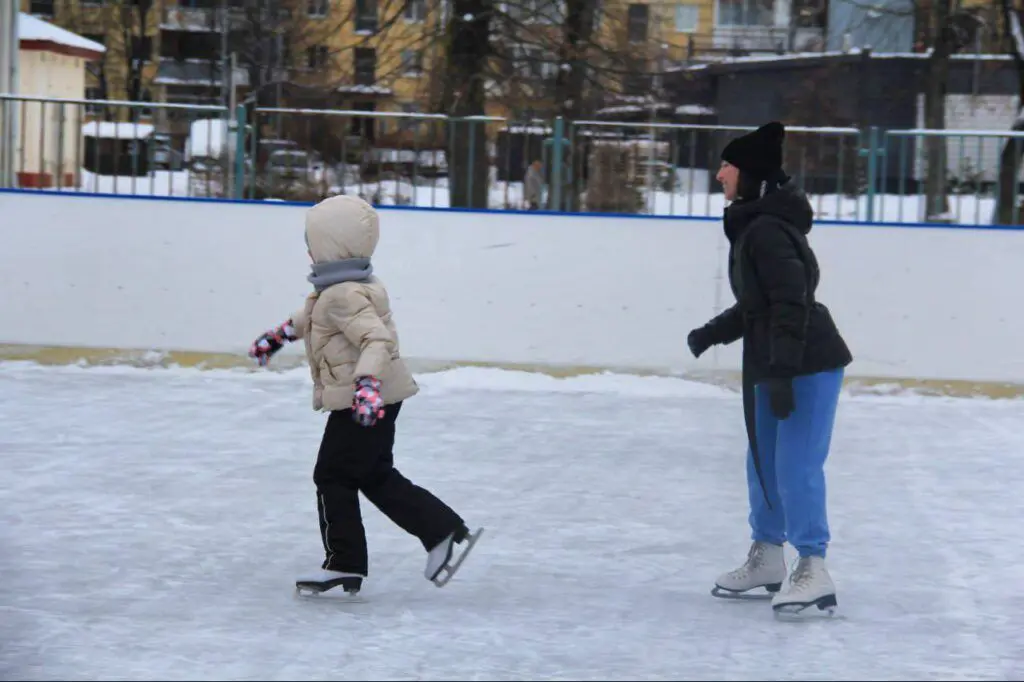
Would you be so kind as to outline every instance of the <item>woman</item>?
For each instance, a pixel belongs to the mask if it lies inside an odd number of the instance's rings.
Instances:
[[[751,598],[748,592],[763,586],[772,596],[775,611],[801,611],[811,605],[830,610],[836,606],[835,588],[824,563],[830,537],[826,509],[824,464],[827,457],[845,368],[853,359],[827,308],[814,299],[820,276],[817,261],[805,237],[812,228],[813,211],[805,196],[782,170],[783,125],[773,122],[730,142],[721,153],[722,163],[717,178],[729,203],[724,216],[725,233],[730,243],[729,280],[737,303],[688,335],[688,345],[696,358],[711,346],[743,339],[743,401],[749,443],[747,465],[752,545],[744,565],[717,578],[714,596]],[[788,578],[782,546],[788,540],[800,556]]]

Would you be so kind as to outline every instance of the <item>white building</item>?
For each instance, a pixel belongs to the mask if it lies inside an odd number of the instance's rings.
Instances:
[[[48,101],[44,99],[85,99],[86,77],[86,62],[102,59],[106,48],[100,44],[25,13],[18,15],[18,85],[16,93],[27,100],[8,100],[0,105],[0,117],[9,116],[16,122],[12,163],[19,188],[35,188],[77,186],[80,165],[81,135],[84,110],[80,105]]]

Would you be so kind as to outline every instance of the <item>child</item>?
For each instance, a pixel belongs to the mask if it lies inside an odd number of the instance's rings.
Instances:
[[[427,552],[425,577],[441,587],[450,579],[483,530],[471,534],[460,516],[435,496],[406,479],[392,464],[397,417],[403,402],[420,390],[399,354],[399,343],[385,286],[372,273],[371,257],[379,240],[378,213],[360,198],[340,194],[326,199],[308,210],[304,235],[313,266],[308,280],[315,286],[302,309],[281,325],[256,339],[249,353],[263,367],[285,342],[303,339],[314,385],[313,409],[330,411],[314,471],[321,538],[326,555],[320,573],[296,580],[298,591],[323,592],[339,585],[348,593],[357,594],[368,571],[368,553],[358,494],[362,493],[397,525],[418,538]],[[455,545],[465,543],[460,557],[452,564]]]

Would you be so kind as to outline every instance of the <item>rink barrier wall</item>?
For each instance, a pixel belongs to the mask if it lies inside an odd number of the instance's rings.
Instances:
[[[601,371],[684,376],[735,385],[741,344],[715,349],[695,361],[686,348],[686,333],[732,303],[725,270],[728,247],[717,220],[382,207],[382,233],[374,267],[390,290],[404,354],[418,371],[472,365],[541,371],[560,376]],[[305,204],[83,195],[69,193],[0,191],[2,295],[0,299],[0,359],[64,364],[69,362],[230,367],[250,365],[244,354],[252,339],[299,307],[308,290],[308,262],[302,234]],[[1023,316],[1017,313],[1015,275],[1024,259],[1024,234],[1013,226],[988,229],[961,226],[853,224],[822,221],[810,235],[824,273],[817,297],[830,307],[855,356],[848,384],[880,391],[900,385],[935,394],[1024,395]],[[302,365],[301,344],[293,344],[274,360],[281,368]]]

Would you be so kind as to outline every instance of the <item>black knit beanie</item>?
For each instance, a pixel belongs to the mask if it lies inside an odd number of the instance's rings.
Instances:
[[[727,144],[720,155],[723,160],[738,168],[742,173],[759,182],[771,179],[782,170],[782,148],[785,132],[783,124],[774,121],[764,125],[752,132],[734,139]]]

